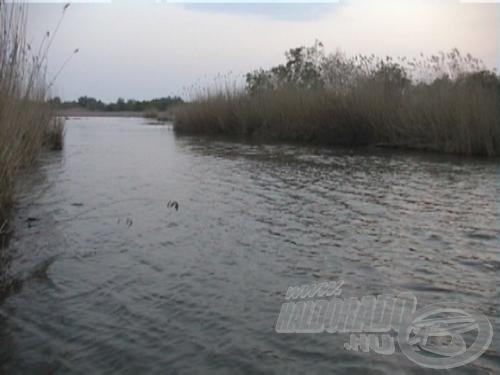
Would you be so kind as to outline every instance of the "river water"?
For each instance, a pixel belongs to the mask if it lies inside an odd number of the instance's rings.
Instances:
[[[142,119],[90,118],[68,120],[65,151],[44,155],[38,172],[22,180],[18,206],[13,215],[13,231],[8,250],[8,273],[19,280],[12,292],[0,305],[0,368],[7,373],[124,373],[322,373],[337,374],[434,373],[412,362],[398,348],[392,356],[345,350],[348,334],[278,334],[274,330],[288,287],[343,279],[342,297],[414,292],[420,307],[435,302],[462,302],[478,308],[491,320],[495,334],[492,344],[484,355],[469,365],[444,372],[455,373],[499,373],[497,306],[499,279],[499,162],[409,153],[340,150],[279,144],[261,145],[195,137],[177,137],[170,126],[155,126]],[[178,201],[178,211],[167,202]]]

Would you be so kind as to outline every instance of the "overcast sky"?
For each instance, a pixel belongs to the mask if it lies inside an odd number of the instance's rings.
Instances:
[[[462,4],[457,0],[343,0],[335,4],[176,4],[155,1],[135,3],[114,0],[112,4],[72,4],[66,13],[50,53],[50,69],[53,75],[76,47],[80,49],[58,78],[53,92],[66,99],[73,99],[83,95],[93,96],[108,101],[115,101],[118,97],[143,99],[171,95],[185,96],[191,86],[211,84],[218,74],[230,74],[230,80],[236,80],[238,75],[260,67],[267,67],[282,62],[284,50],[301,45],[312,45],[317,38],[323,42],[328,52],[339,48],[348,54],[366,54],[415,56],[421,52],[432,53],[449,50],[454,47],[480,58],[489,66],[498,66],[499,58],[500,6],[493,4]],[[57,24],[62,8],[62,4],[31,4],[29,8],[29,35],[36,41]]]

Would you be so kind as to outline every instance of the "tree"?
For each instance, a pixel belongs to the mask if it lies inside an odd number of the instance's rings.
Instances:
[[[310,47],[300,47],[291,49],[285,53],[286,63],[274,67],[268,70],[259,69],[246,75],[247,90],[251,94],[275,89],[286,86],[309,89],[314,89],[324,87],[324,81],[322,75],[322,64],[325,59],[322,42],[316,41],[314,45]]]
[[[126,108],[125,100],[122,98],[118,98],[117,102],[116,103],[116,107],[118,111],[124,111]]]

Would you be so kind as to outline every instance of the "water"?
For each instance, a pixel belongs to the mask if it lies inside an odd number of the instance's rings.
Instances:
[[[411,291],[418,297],[419,307],[435,302],[456,301],[476,306],[492,320],[496,334],[500,324],[496,322],[499,255],[498,162],[405,153],[380,153],[282,145],[256,145],[193,137],[176,137],[171,128],[149,125],[142,119],[93,118],[68,120],[65,151],[46,155],[38,173],[23,179],[21,200],[12,220],[15,229],[9,245],[9,272],[22,282],[0,306],[0,366],[7,373],[231,373],[433,373],[412,363],[399,351],[389,356],[345,350],[348,334],[278,335],[274,330],[287,287],[324,281],[344,280],[343,297]],[[456,373],[498,373],[500,367],[495,342],[483,356],[468,366],[448,371]],[[171,199],[179,202],[179,211],[166,205]]]

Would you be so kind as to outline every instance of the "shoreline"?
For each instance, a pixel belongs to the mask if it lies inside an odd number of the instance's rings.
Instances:
[[[70,109],[66,110],[58,110],[56,113],[57,116],[64,117],[119,117],[140,118],[144,118],[149,117],[148,113],[142,112],[118,111],[115,112],[111,111],[91,111],[83,109]]]
[[[173,121],[173,115],[169,112],[162,112],[164,111],[154,112],[144,111],[140,112],[130,111],[92,111],[78,108],[69,109],[61,110],[56,111],[56,116],[67,118],[90,117],[108,117],[131,118],[145,118],[158,121],[160,122]]]

